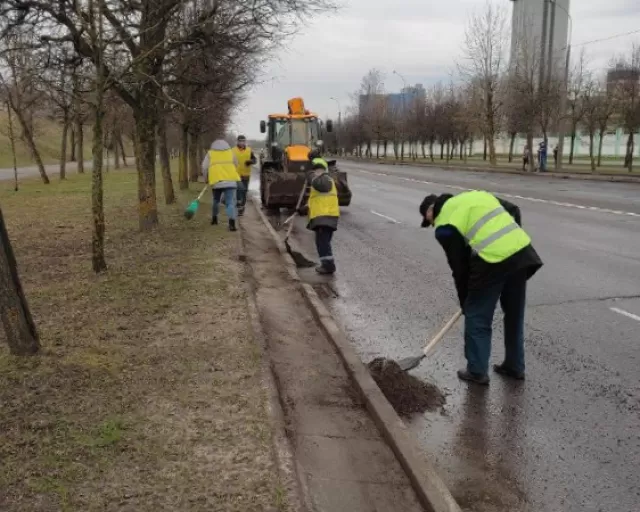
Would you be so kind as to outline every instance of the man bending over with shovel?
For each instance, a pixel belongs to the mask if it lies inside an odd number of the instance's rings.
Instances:
[[[467,368],[458,371],[458,377],[463,380],[485,385],[489,383],[488,368],[491,349],[492,322],[498,299],[504,313],[505,360],[502,364],[494,366],[494,371],[502,375],[523,381],[525,371],[524,348],[524,317],[526,298],[526,282],[542,267],[542,261],[533,247],[529,236],[521,227],[521,214],[517,206],[483,191],[469,191],[453,196],[449,194],[426,196],[419,208],[422,219],[422,227],[435,226],[435,236],[443,248],[452,271],[461,307],[465,318],[464,339]]]

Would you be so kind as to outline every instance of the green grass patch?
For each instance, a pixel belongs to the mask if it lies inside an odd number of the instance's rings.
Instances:
[[[105,173],[106,258],[109,271],[98,276],[91,271],[91,176],[72,173],[64,183],[54,179],[47,187],[36,179],[23,181],[20,191],[14,192],[10,183],[0,182],[0,200],[16,255],[23,284],[43,344],[39,356],[18,359],[8,353],[4,333],[0,333],[0,490],[0,511],[12,512],[60,510],[90,512],[118,507],[139,511],[173,510],[260,511],[274,507],[280,499],[273,491],[279,484],[271,456],[267,401],[260,378],[261,361],[248,324],[241,266],[235,259],[237,234],[209,224],[207,203],[193,220],[185,221],[183,211],[200,187],[180,193],[177,204],[165,206],[158,185],[160,226],[150,233],[138,232],[136,173],[130,169]]]

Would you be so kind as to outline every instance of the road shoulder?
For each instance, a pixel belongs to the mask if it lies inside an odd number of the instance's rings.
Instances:
[[[257,303],[269,342],[269,348],[295,453],[302,475],[301,479],[312,504],[324,503],[326,510],[431,510],[439,512],[456,512],[460,510],[441,480],[423,455],[417,443],[385,398],[311,286],[301,282],[278,236],[254,203],[241,223],[246,233],[247,259],[252,267],[257,286]],[[342,499],[330,502],[340,495]]]

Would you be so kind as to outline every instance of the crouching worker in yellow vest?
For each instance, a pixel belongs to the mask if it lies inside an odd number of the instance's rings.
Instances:
[[[220,201],[223,196],[225,204],[230,231],[236,231],[236,220],[237,216],[236,195],[238,184],[240,181],[240,177],[237,171],[237,161],[229,145],[226,141],[218,139],[212,143],[211,148],[203,160],[201,168],[206,181],[211,185],[213,194],[213,203],[211,224],[217,226]]]
[[[315,232],[315,241],[320,261],[320,265],[316,267],[316,272],[323,275],[330,275],[335,273],[336,267],[331,245],[333,234],[337,229],[340,213],[336,186],[328,171],[328,164],[324,159],[317,157],[312,160],[312,170],[306,179],[311,188],[307,207],[300,213],[304,215],[308,209],[309,220],[307,228]]]
[[[452,271],[461,307],[465,317],[464,336],[464,349],[468,367],[457,372],[460,379],[484,385],[489,383],[488,370],[491,348],[492,321],[499,300],[504,314],[504,328],[505,360],[500,364],[494,366],[494,372],[518,380],[524,379],[525,369],[524,344],[524,322],[526,298],[526,283],[542,266],[542,261],[533,247],[529,235],[522,229],[520,208],[485,191],[469,191],[453,196],[449,194],[426,196],[419,208],[423,227],[435,226],[435,237],[442,246]]]

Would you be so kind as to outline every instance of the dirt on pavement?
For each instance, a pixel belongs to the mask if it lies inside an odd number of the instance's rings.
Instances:
[[[434,385],[420,380],[401,369],[396,361],[383,358],[377,358],[366,365],[376,383],[398,414],[404,416],[440,409],[446,402],[446,396]]]

